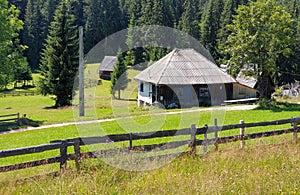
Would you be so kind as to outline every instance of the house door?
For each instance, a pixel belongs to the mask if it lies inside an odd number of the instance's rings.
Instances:
[[[192,86],[184,86],[183,89],[183,102],[180,103],[184,105],[181,106],[185,107],[188,107],[191,102],[192,104]]]
[[[157,90],[155,85],[152,85],[152,103],[153,103],[157,100],[156,96],[157,98],[157,93],[156,95]]]

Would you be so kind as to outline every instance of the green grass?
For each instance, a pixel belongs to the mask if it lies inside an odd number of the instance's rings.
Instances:
[[[6,195],[7,194],[238,194],[298,194],[300,186],[299,178],[300,164],[300,145],[294,145],[283,142],[282,144],[272,145],[267,145],[263,147],[257,147],[251,146],[243,150],[233,147],[226,151],[211,153],[203,157],[182,156],[158,169],[140,172],[127,171],[110,166],[99,160],[84,160],[82,163],[82,170],[79,174],[72,168],[67,173],[57,177],[49,176],[43,176],[26,180],[12,181],[1,183],[0,194]]]
[[[78,137],[97,136],[101,136],[109,134],[118,134],[132,132],[156,131],[160,129],[165,130],[185,128],[190,127],[191,123],[196,123],[198,127],[202,126],[207,123],[207,124],[212,125],[212,118],[213,120],[212,112],[207,112],[199,114],[190,113],[171,115],[167,115],[165,119],[158,115],[154,120],[150,120],[148,116],[141,117],[137,117],[133,120],[126,119],[117,121],[107,122],[99,124],[80,125],[76,126],[74,125],[63,127],[37,130],[8,134],[0,135],[0,150],[25,147],[45,144],[49,144],[52,140],[73,138]],[[289,111],[278,112],[259,110],[253,110],[251,111],[231,111],[226,113],[224,124],[237,124],[242,118],[246,122],[252,122],[276,120],[286,118],[293,116],[300,116],[300,112],[287,112]],[[16,157],[5,158],[0,160],[0,166],[40,159],[57,155],[57,151],[51,151],[40,154],[28,155]],[[268,130],[283,129],[290,128],[290,125],[284,125],[282,126],[266,127],[250,128],[246,129],[246,133],[257,132],[263,132]],[[152,140],[134,141],[134,145],[147,144],[152,144],[162,142],[170,141],[169,137],[164,139]],[[239,129],[236,130],[221,132],[219,136],[225,136],[239,134]],[[94,150],[105,147],[103,145],[96,145],[89,148]],[[190,139],[187,137],[179,137],[173,140]],[[152,124],[146,124],[150,121],[157,121],[151,125]],[[161,125],[156,123],[161,119]],[[114,145],[117,146],[123,145],[123,143]],[[204,136],[198,136],[199,140]]]
[[[151,125],[146,123],[151,120],[148,116],[140,117],[136,117],[135,120],[124,119],[118,121],[106,122],[99,124],[81,125],[75,126],[75,125],[56,128],[52,128],[28,131],[9,134],[0,135],[1,144],[0,149],[5,149],[23,147],[32,145],[45,144],[49,143],[49,141],[56,139],[63,139],[75,137],[81,135],[91,136],[95,135],[116,134],[125,133],[124,128],[129,130],[132,132],[138,132],[153,131],[161,129],[164,130],[185,128],[190,127],[191,124],[196,123],[199,128],[205,124],[213,125],[212,120],[214,117],[212,112],[205,112],[203,113],[189,113],[172,115],[168,115],[161,120],[162,124],[156,124],[161,117],[157,116],[152,120],[153,124]],[[237,124],[240,120],[244,120],[247,123],[265,121],[276,120],[300,116],[300,111],[289,112],[287,111],[277,112],[261,110],[252,110],[250,111],[228,111],[225,116],[225,120],[224,124]],[[254,129],[256,131],[263,131],[271,128],[262,127]],[[253,128],[246,129],[246,133],[250,131],[255,128]],[[14,139],[14,142],[10,141]]]
[[[102,85],[86,89],[86,117],[79,119],[77,106],[53,109],[54,101],[49,97],[40,96],[16,97],[11,97],[1,98],[0,105],[0,115],[20,112],[39,124],[51,124],[69,122],[76,120],[90,120],[110,118],[125,116],[134,116],[134,117],[116,121],[84,125],[74,125],[56,128],[42,129],[9,134],[0,135],[0,150],[2,150],[47,144],[52,140],[91,136],[100,136],[110,134],[164,130],[186,128],[195,123],[199,128],[205,124],[212,125],[214,118],[219,118],[219,125],[228,124],[237,124],[241,119],[247,123],[282,119],[294,117],[300,117],[300,105],[285,103],[279,103],[272,107],[266,107],[248,111],[201,111],[193,113],[189,113],[169,115],[157,115],[151,116],[151,113],[157,113],[164,112],[164,110],[150,107],[136,108],[136,101],[114,101],[114,111],[111,106],[112,102],[110,95],[110,81],[103,81]],[[137,188],[131,185],[137,185],[126,179],[123,182],[125,186],[116,187],[114,181],[112,181],[112,186],[97,186],[100,192],[107,193],[117,192],[117,194],[123,190],[129,194],[139,192],[144,189],[148,192],[160,193],[164,189],[152,183],[147,183],[147,179],[156,179],[152,177],[159,177],[161,179],[157,181],[165,185],[169,184],[178,185],[177,180],[164,183],[163,178],[170,179],[165,173],[161,175],[158,171],[154,171],[151,175],[142,176],[141,186]],[[49,157],[57,155],[59,150],[38,154],[0,159],[0,166]],[[2,178],[16,178],[20,175],[25,176],[38,174],[39,170],[44,173],[59,169],[57,165],[40,168],[17,171],[4,174],[0,174]],[[276,144],[281,143],[282,139],[290,139],[290,135],[273,138],[261,139],[249,142],[251,147],[267,144]],[[128,86],[129,90],[122,92],[123,99],[133,99],[137,96],[136,89],[136,83],[132,82]],[[246,133],[257,132],[279,129],[290,128],[290,124],[276,127],[262,127],[246,129]],[[20,182],[20,188],[14,187],[15,191],[8,191],[14,193],[22,192],[26,189],[33,193],[38,193],[39,187],[34,192],[32,184]],[[96,168],[100,166],[109,172],[120,174],[127,178],[128,174],[136,174],[115,169],[102,164],[96,166]],[[168,141],[170,139],[160,139],[135,142],[133,144],[151,144],[151,143]],[[103,173],[104,179],[98,177],[97,181],[106,183],[117,178]],[[72,175],[59,178],[54,178],[55,182],[61,182],[61,179],[67,183],[72,179]],[[239,129],[220,133],[221,136],[225,136],[239,133]],[[199,165],[205,162],[204,159],[194,159],[185,157],[190,161]],[[79,177],[83,180],[93,184],[94,181],[89,181],[89,178],[84,171]],[[45,192],[55,187],[46,182],[52,180],[46,177],[46,181],[41,187],[49,185]],[[237,144],[229,144],[220,146],[223,152]],[[70,193],[62,183],[60,192],[66,193]],[[5,183],[6,187],[0,187],[0,193],[7,187],[11,187],[14,184]],[[209,192],[214,193],[217,191],[211,191],[201,184],[200,189]],[[186,159],[182,158],[183,163],[179,160],[176,161],[182,168]],[[138,72],[133,70],[129,74],[131,79]],[[211,154],[212,158],[209,163],[220,159]],[[92,165],[83,170],[88,172],[94,169]],[[166,189],[166,192],[178,192],[174,188]],[[75,190],[83,190],[86,188],[80,185]],[[205,183],[202,176],[195,178]],[[158,190],[147,188],[151,185],[155,186]],[[191,192],[196,193],[196,188],[191,188]],[[178,175],[180,170],[175,170],[174,174]],[[230,193],[227,187],[223,193]],[[185,189],[177,188],[181,190],[189,192],[189,189]],[[230,166],[224,162],[224,167]],[[208,165],[204,165],[204,168],[209,168]],[[190,165],[185,165],[193,170]],[[246,187],[246,191],[241,190],[241,192],[248,192]],[[171,111],[181,111],[178,109]],[[271,161],[274,158],[270,156]],[[237,186],[241,188],[242,184]],[[201,139],[200,135],[197,139]],[[296,147],[292,145],[291,148]],[[93,172],[90,174],[97,174]]]

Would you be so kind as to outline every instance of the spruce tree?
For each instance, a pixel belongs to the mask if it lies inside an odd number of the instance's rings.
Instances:
[[[199,22],[200,16],[199,18],[200,12],[201,11],[197,10],[197,9],[195,0],[185,0],[184,5],[184,11],[180,19],[179,24],[179,29],[189,34],[193,37],[197,39],[199,39]]]
[[[42,48],[43,41],[44,37],[42,36],[43,34],[41,27],[42,20],[41,7],[39,1],[33,0],[28,0],[25,17],[25,23],[23,37],[24,43],[28,48],[25,52],[25,54],[28,60],[30,67],[34,70],[38,69],[40,59],[40,55],[39,54]]]
[[[222,0],[209,0],[207,6],[206,10],[205,10],[200,28],[200,41],[203,45],[211,54],[215,60],[219,59],[220,56],[217,50],[217,36],[220,26],[220,21],[221,13],[223,9],[223,5]]]
[[[152,28],[147,27],[143,28],[141,33],[142,37],[141,38],[141,42],[143,42],[143,45],[151,45],[147,47],[144,47],[143,58],[144,61],[149,61],[148,65],[150,65],[155,61],[161,58],[167,54],[168,53],[168,49],[164,48],[162,48],[162,43],[161,36],[157,30],[158,29],[156,26],[150,27]],[[145,0],[143,1],[141,13],[142,11],[142,16],[138,19],[138,23],[140,26],[149,25],[159,25],[161,26],[165,24],[164,18],[165,18],[164,8],[165,8],[162,0]]]
[[[73,24],[75,23],[75,18],[73,14],[71,9],[71,5],[69,0],[62,0],[57,9],[54,16],[54,20],[51,24],[48,36],[46,40],[45,48],[42,53],[42,57],[40,66],[41,70],[40,72],[42,76],[39,81],[39,87],[40,91],[43,95],[47,95],[47,94],[55,96],[55,106],[58,107],[63,106],[67,106],[71,104],[72,96],[72,92],[74,80],[76,73],[78,69],[78,39],[77,26]]]
[[[184,0],[171,0],[171,2],[170,4],[170,0],[166,0],[169,5],[169,9],[172,15],[173,19],[173,27],[177,27],[179,26],[179,22],[181,18],[184,11],[183,4],[184,4]]]
[[[85,44],[84,49],[85,47],[85,52],[88,52],[95,45],[104,38],[104,27],[103,22],[104,24],[103,18],[104,20],[103,9],[103,4],[102,6],[103,1],[97,0],[88,0],[88,5],[85,12],[86,24],[85,28],[86,32],[85,33]]]
[[[23,43],[29,48],[24,52],[27,58],[31,69],[35,70],[39,69],[40,59],[40,53],[44,47],[43,45],[47,36],[50,23],[53,21],[54,10],[55,10],[60,0],[45,0],[47,1],[39,0],[28,0],[25,12],[24,27],[24,31],[22,37]]]
[[[115,98],[115,92],[118,91],[118,99],[121,99],[121,96],[120,91],[125,89],[127,86],[128,82],[127,75],[127,71],[126,73],[127,68],[124,62],[124,57],[122,53],[120,52],[118,52],[118,56],[117,54],[118,60],[115,66],[114,65],[114,70],[112,74],[111,75],[111,92],[114,98]]]
[[[85,27],[85,52],[87,52],[94,47],[97,43],[101,41],[106,37],[111,35],[116,32],[125,28],[127,24],[125,21],[125,17],[122,12],[119,6],[119,2],[115,0],[105,0],[107,1],[99,0],[88,0],[87,5],[85,11],[85,18],[86,22]]]
[[[233,16],[236,15],[236,10],[240,4],[241,5],[248,3],[247,2],[247,0],[225,0],[224,7],[224,8],[221,14],[219,32],[218,30],[217,39],[217,51],[219,48],[219,46],[223,44],[227,39],[227,38],[231,33],[229,29],[225,26],[232,24]],[[229,56],[220,56],[221,58],[225,58],[225,60],[228,60]]]

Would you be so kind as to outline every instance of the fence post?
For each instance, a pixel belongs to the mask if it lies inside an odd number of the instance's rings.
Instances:
[[[242,126],[240,129],[240,147],[243,149],[245,145],[244,136],[245,133],[244,122],[245,121],[241,120],[240,123]]]
[[[17,113],[17,125],[21,125],[20,117],[20,113]]]
[[[74,145],[75,159],[75,163],[77,171],[81,170],[80,169],[80,140],[81,139],[78,138],[74,139]]]
[[[60,171],[64,171],[66,170],[67,160],[67,148],[68,146],[66,141],[61,141],[60,152]]]
[[[215,133],[215,140],[216,138],[215,145],[215,151],[218,151],[219,150],[218,141],[218,123],[217,118],[214,119]]]
[[[130,137],[129,142],[129,150],[132,150],[133,145],[133,141],[131,140],[133,140],[132,131],[129,135],[129,139]]]
[[[192,124],[191,127],[191,141],[190,145],[191,149],[191,153],[192,155],[196,155],[196,124]]]
[[[207,136],[208,126],[206,123],[205,126],[204,126],[206,130],[206,131],[204,135],[204,140],[203,151],[205,154],[208,150],[207,146],[208,148],[207,144],[208,146],[207,140]]]
[[[292,126],[294,131],[293,132],[293,143],[297,144],[298,140],[297,127],[297,123],[295,119],[296,118],[292,118]]]

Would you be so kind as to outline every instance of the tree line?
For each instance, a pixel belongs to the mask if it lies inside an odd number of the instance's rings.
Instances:
[[[197,39],[212,55],[218,64],[225,64],[230,63],[231,72],[234,76],[239,68],[236,64],[247,63],[259,63],[258,61],[240,60],[241,56],[251,49],[256,51],[246,55],[256,56],[255,52],[259,51],[259,47],[267,41],[273,40],[273,45],[264,47],[266,63],[268,63],[266,70],[262,67],[255,72],[260,77],[262,69],[268,74],[272,74],[275,83],[280,85],[300,78],[299,72],[300,68],[300,48],[299,43],[300,35],[299,0],[257,0],[256,4],[247,0],[105,0],[22,0],[9,0],[9,5],[5,6],[18,19],[18,26],[11,35],[4,38],[13,42],[9,47],[17,51],[19,61],[9,61],[16,66],[10,69],[16,71],[16,67],[27,67],[25,70],[40,71],[43,77],[41,82],[43,94],[52,94],[56,91],[64,90],[53,86],[63,82],[66,78],[59,78],[60,72],[76,65],[76,61],[78,57],[76,50],[76,29],[79,25],[84,26],[85,42],[85,53],[106,37],[122,29],[146,25],[160,25],[174,28],[184,31]],[[243,15],[247,12],[252,13],[248,17],[269,17],[285,21],[280,31],[282,36],[293,37],[288,40],[281,37],[274,40],[265,33],[264,38],[260,40],[254,39],[261,34],[253,28],[249,34],[257,44],[249,44],[240,50],[240,43],[234,46],[236,50],[230,50],[234,44],[244,40],[238,40],[237,32],[251,27],[243,26],[244,23],[239,23],[243,18],[234,15]],[[119,56],[119,61],[127,66],[133,65],[145,61],[154,61],[164,56],[169,50],[158,45],[154,48],[135,48]],[[134,41],[134,34],[129,30],[127,45],[132,48]],[[262,27],[266,25],[265,32],[272,33],[272,26],[268,20],[264,20]],[[273,4],[268,7],[259,6],[258,3],[267,4]],[[68,104],[69,101],[57,103],[57,106]],[[74,44],[63,45],[67,39]],[[68,60],[64,62],[62,55],[68,56]],[[276,16],[277,11],[284,15],[280,17]],[[236,56],[237,51],[244,51],[244,53]],[[0,80],[1,84],[3,79],[0,70]],[[50,64],[57,64],[56,68],[51,67]],[[260,23],[251,23],[255,27]],[[238,12],[238,8],[243,6],[242,10]],[[65,62],[70,65],[63,66]],[[276,6],[276,10],[270,8]],[[77,68],[71,68],[75,72]],[[255,11],[247,10],[246,7]],[[57,51],[61,51],[61,56]],[[11,78],[10,81],[17,79]]]

